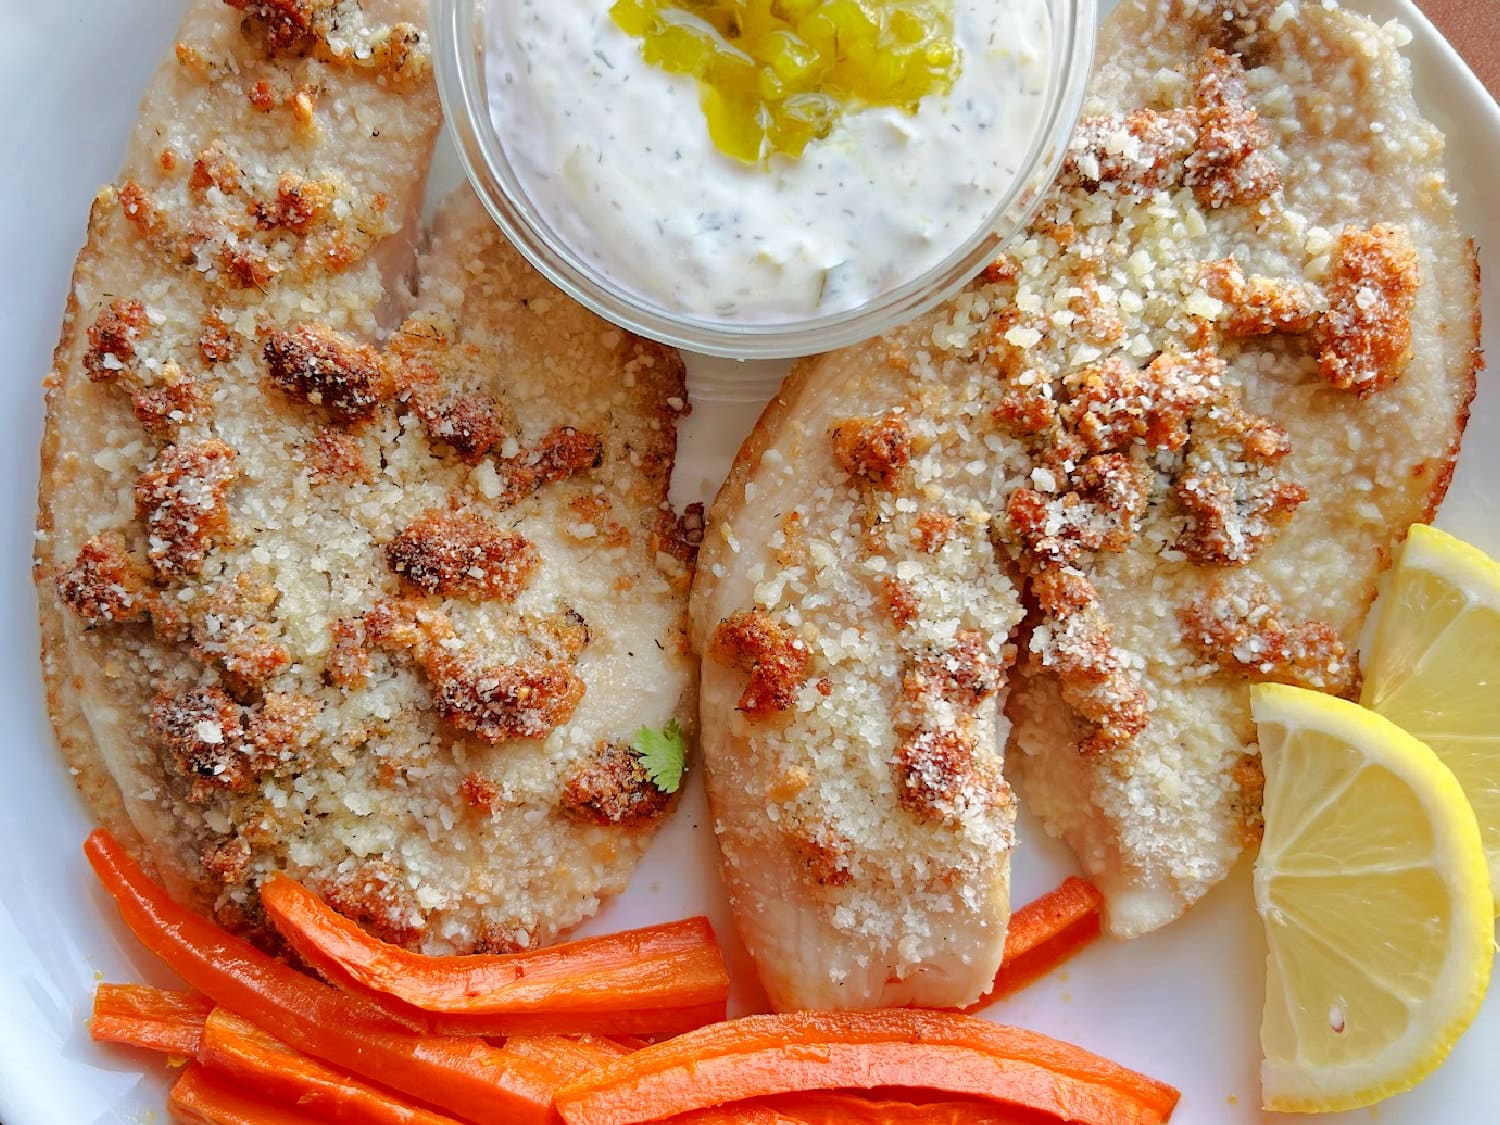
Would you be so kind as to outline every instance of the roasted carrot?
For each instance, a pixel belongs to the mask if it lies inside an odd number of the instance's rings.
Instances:
[[[1011,915],[1002,962],[989,992],[966,1010],[972,1012],[1021,989],[1050,972],[1099,936],[1103,898],[1097,889],[1082,879],[1070,876],[1057,888],[1020,908]]]
[[[253,1089],[280,1104],[296,1106],[317,1114],[319,1120],[354,1125],[460,1125],[455,1118],[414,1105],[401,1097],[355,1077],[349,1076],[293,1049],[246,1020],[222,1008],[215,1008],[205,1021],[199,1060],[205,1067],[245,1089]]]
[[[570,1080],[612,1062],[629,1053],[628,1049],[607,1039],[591,1036],[538,1035],[534,1036],[515,1036],[506,1040],[506,1048],[515,1054],[547,1061],[553,1068],[568,1075]]]
[[[421,1036],[401,1028],[366,1004],[277,961],[170,898],[162,888],[150,880],[109,833],[99,829],[89,836],[84,852],[133,933],[191,985],[227,1009],[263,1027],[273,1028],[290,1046],[480,1125],[500,1119],[518,1125],[545,1125],[552,1120],[552,1099],[562,1074],[536,1060],[518,1056],[476,1038]]]
[[[1050,1125],[1055,1125],[1055,1119],[976,1100],[911,1101],[877,1097],[846,1091],[800,1093],[727,1105],[671,1118],[660,1125]]]
[[[320,1125],[322,1119],[270,1101],[248,1091],[238,1084],[208,1072],[197,1063],[188,1066],[171,1089],[168,1105],[172,1118],[182,1125]]]
[[[100,983],[96,988],[90,1030],[94,1041],[120,1043],[192,1058],[198,1051],[205,1019],[213,1006],[212,1001],[196,993],[160,989],[145,985]]]
[[[908,1086],[947,1097],[977,1098],[1010,1108],[1031,1110],[1074,1125],[1156,1125],[1168,1119],[1179,1097],[1177,1090],[1079,1048],[1041,1035],[960,1014],[904,1009],[805,1013],[747,1017],[706,1027],[634,1053],[565,1085],[557,1094],[556,1105],[567,1125],[635,1125],[734,1102],[802,1091]]]
[[[338,983],[368,996],[395,1017],[417,1028],[492,1035],[586,1031],[601,1034],[677,1033],[723,1018],[729,983],[721,951],[707,919],[700,917],[514,954],[428,957],[379,940],[326,905],[316,894],[285,876],[271,878],[261,888],[262,902],[271,921],[304,960]]]

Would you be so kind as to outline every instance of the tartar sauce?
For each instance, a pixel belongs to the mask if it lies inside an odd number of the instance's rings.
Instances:
[[[708,136],[695,79],[648,66],[638,44],[609,18],[610,0],[504,0],[487,8],[487,60],[492,121],[530,204],[561,240],[603,278],[672,313],[738,323],[778,323],[852,309],[921,275],[951,254],[978,231],[1019,174],[1041,112],[1048,75],[1050,24],[1045,0],[957,0],[953,21],[963,65],[950,93],[925,97],[914,115],[891,107],[849,112],[831,135],[794,160],[774,155],[767,167],[748,166],[721,153]]]

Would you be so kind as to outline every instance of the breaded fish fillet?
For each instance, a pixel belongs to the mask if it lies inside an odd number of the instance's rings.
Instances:
[[[467,191],[442,211],[413,296],[400,281],[414,260],[403,222],[416,211],[438,118],[419,3],[197,3],[190,8],[175,52],[149,90],[121,181],[96,202],[49,388],[37,564],[50,700],[60,739],[101,817],[134,826],[164,876],[238,928],[260,925],[255,888],[268,872],[287,869],[382,937],[428,951],[516,948],[546,942],[622,887],[670,798],[650,781],[630,745],[640,729],[686,720],[693,670],[684,649],[691,546],[665,503],[684,385],[677,356],[619,333],[566,299],[521,262]],[[405,316],[397,333],[377,348],[383,318]]]
[[[1440,133],[1420,116],[1400,48],[1405,32],[1326,5],[1135,0],[1114,14],[1063,180],[1015,257],[1014,325],[996,356],[1008,381],[1004,407],[1013,430],[1045,400],[1056,415],[1034,438],[1055,472],[1007,505],[1006,544],[1026,578],[1032,625],[1009,700],[1020,795],[1067,842],[1107,897],[1107,930],[1126,938],[1170,922],[1220,880],[1258,836],[1261,778],[1248,703],[1249,684],[1269,679],[1341,694],[1355,690],[1355,646],[1381,574],[1409,524],[1430,517],[1448,485],[1478,371],[1477,261],[1456,223]]]
[[[906,787],[951,774],[910,749],[916,724],[902,710],[909,670],[949,642],[926,636],[926,613],[979,631],[1001,663],[1018,587],[1026,611],[1006,705],[1018,790],[1106,892],[1110,932],[1129,937],[1170,921],[1224,876],[1257,832],[1261,791],[1247,685],[1263,678],[1346,692],[1355,678],[1354,643],[1393,545],[1440,501],[1451,472],[1478,368],[1475,258],[1455,226],[1439,134],[1417,114],[1397,30],[1323,5],[1127,0],[1104,26],[1090,101],[1062,176],[1023,237],[954,302],[892,336],[801,363],[757,429],[711,515],[694,601],[694,633],[705,649],[701,709],[710,793],[739,926],[776,1003],[961,1003],[978,993],[1005,918],[998,851],[978,861],[967,823],[917,827]],[[964,563],[900,556],[929,505],[961,529]],[[986,764],[944,790],[961,809],[996,791]],[[904,599],[901,565],[933,594],[912,599],[916,635],[890,615]],[[860,453],[904,457],[899,475],[865,468]],[[756,705],[776,683],[785,686],[778,711]],[[988,731],[982,706],[960,720]]]
[[[1021,617],[1016,589],[994,561],[989,514],[1016,483],[1005,472],[1025,457],[1020,443],[992,433],[992,449],[974,444],[990,427],[981,370],[923,350],[934,324],[927,318],[888,342],[799,364],[763,415],[714,504],[694,586],[694,635],[704,655],[700,701],[706,779],[726,883],[738,928],[776,1008],[968,1004],[987,990],[1003,953],[1015,805],[1002,775],[1002,733],[996,693],[1015,651],[1007,639]]]

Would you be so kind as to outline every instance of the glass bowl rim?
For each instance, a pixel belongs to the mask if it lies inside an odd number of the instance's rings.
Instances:
[[[952,296],[995,256],[1029,221],[1059,170],[1082,107],[1093,58],[1097,18],[1096,0],[1046,0],[1053,22],[1047,100],[1020,173],[982,225],[946,257],[916,277],[853,308],[803,319],[760,323],[716,321],[670,311],[603,277],[535,215],[510,167],[484,97],[483,38],[475,33],[484,0],[432,0],[435,78],[445,118],[469,182],[494,221],[529,262],[560,289],[592,311],[624,329],[691,352],[737,359],[772,359],[814,354],[853,344],[901,325]],[[1067,18],[1059,30],[1058,12]]]

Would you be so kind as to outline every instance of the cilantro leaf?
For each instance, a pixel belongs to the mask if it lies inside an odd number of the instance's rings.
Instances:
[[[653,784],[664,793],[674,793],[679,789],[685,766],[685,741],[675,716],[660,732],[644,726],[636,733],[631,747]]]

